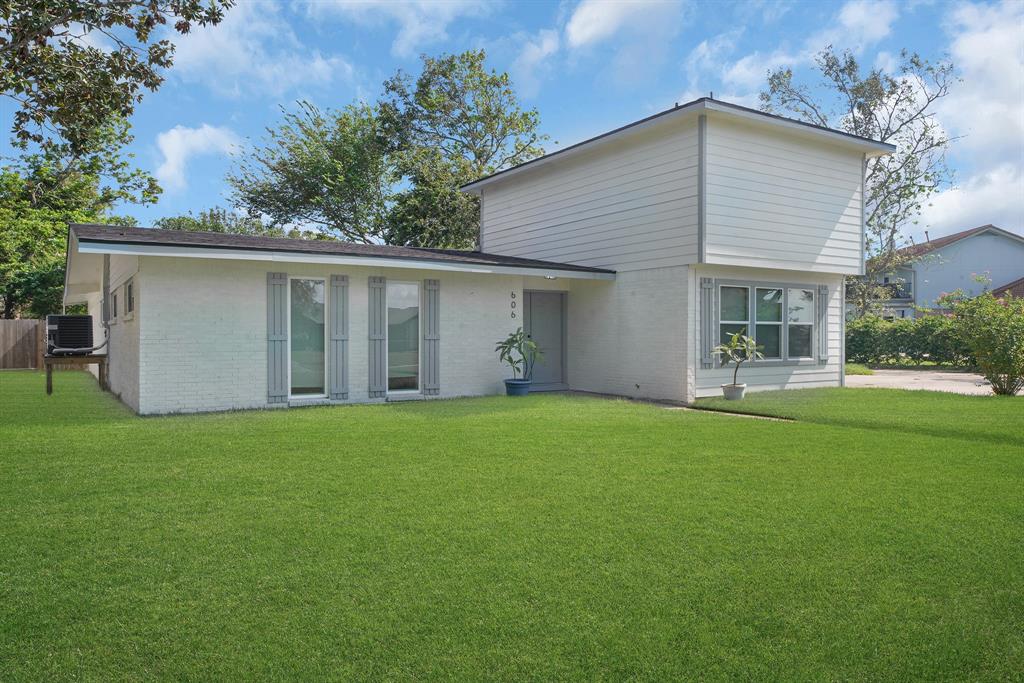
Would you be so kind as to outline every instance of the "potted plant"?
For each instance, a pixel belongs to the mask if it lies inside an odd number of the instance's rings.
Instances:
[[[542,355],[535,342],[526,335],[520,327],[514,332],[509,334],[507,338],[497,343],[495,350],[499,355],[500,361],[507,364],[511,367],[513,375],[512,379],[504,379],[507,396],[526,396],[529,392],[534,364]]]
[[[721,357],[723,366],[728,366],[729,362],[734,362],[735,366],[732,384],[725,384],[721,385],[724,397],[728,400],[740,400],[744,396],[746,384],[738,384],[738,374],[740,367],[744,362],[763,359],[763,355],[756,344],[755,340],[744,334],[745,328],[732,335],[728,342],[716,346],[713,351],[714,355]]]

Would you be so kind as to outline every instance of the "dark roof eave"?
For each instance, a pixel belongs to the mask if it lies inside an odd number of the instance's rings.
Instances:
[[[218,244],[200,243],[185,241],[163,241],[151,239],[132,239],[116,234],[119,228],[106,228],[115,234],[105,235],[100,234],[82,235],[75,231],[75,237],[80,244],[121,244],[139,246],[249,251],[267,253],[289,253],[328,257],[332,256],[372,260],[384,259],[450,266],[468,266],[551,270],[608,275],[614,275],[616,270],[513,257],[505,257],[477,252],[468,252],[456,258],[437,258],[442,254],[453,254],[457,250],[436,250],[433,259],[429,250],[425,249],[423,255],[412,255],[405,253],[360,253],[353,251],[296,248],[293,244],[246,244],[237,242]],[[69,228],[69,232],[81,227],[102,229],[106,226],[73,224]],[[140,228],[148,232],[158,233],[175,232],[147,228]],[[302,242],[283,238],[264,238],[269,239],[279,239],[287,243]],[[477,259],[471,254],[481,254]],[[180,235],[197,234],[184,232]],[[244,237],[233,234],[232,238]],[[349,244],[339,242],[331,244]]]

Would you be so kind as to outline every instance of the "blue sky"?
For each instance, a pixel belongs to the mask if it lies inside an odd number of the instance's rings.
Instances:
[[[754,106],[768,68],[790,64],[802,78],[814,77],[809,68],[813,53],[828,43],[852,49],[866,65],[889,64],[903,47],[934,59],[948,53],[957,63],[964,81],[939,110],[939,121],[951,134],[962,136],[949,156],[958,180],[927,209],[916,237],[928,226],[933,236],[989,222],[1024,232],[1024,2],[991,3],[857,0],[836,3],[757,0],[731,2],[566,0],[562,2],[384,1],[316,0],[312,2],[240,1],[221,25],[178,39],[177,56],[163,88],[145,98],[133,120],[135,141],[131,148],[140,166],[155,173],[166,190],[157,206],[125,208],[144,225],[159,217],[228,203],[224,174],[232,167],[231,152],[262,137],[264,128],[278,121],[280,108],[305,98],[322,107],[339,107],[358,99],[375,99],[382,81],[399,68],[416,73],[420,55],[484,47],[492,67],[510,71],[524,104],[540,110],[543,131],[552,136],[552,150],[713,91],[716,98]]]

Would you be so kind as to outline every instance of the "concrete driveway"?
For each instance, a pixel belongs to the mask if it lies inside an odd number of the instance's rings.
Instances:
[[[846,386],[851,387],[895,388],[904,389],[942,391],[973,395],[992,395],[991,387],[981,375],[972,373],[962,372],[911,370],[875,370],[873,375],[868,376],[858,375],[847,375]]]

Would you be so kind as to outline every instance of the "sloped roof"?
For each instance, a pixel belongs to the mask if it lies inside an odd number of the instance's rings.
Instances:
[[[917,244],[912,244],[897,251],[906,258],[915,258],[935,251],[973,236],[988,232],[1003,235],[1015,239],[1024,241],[1024,237],[989,224],[988,224]]]
[[[1024,298],[1024,277],[1023,277],[1015,281],[993,289],[993,294],[997,297],[1001,297],[1011,293],[1016,298]]]
[[[642,129],[650,125],[695,113],[711,111],[727,116],[753,120],[804,134],[816,135],[865,150],[870,155],[881,155],[893,153],[897,147],[891,144],[790,118],[707,97],[702,97],[687,103],[679,105],[577,143],[462,185],[460,190],[472,192],[500,178],[505,178],[545,164],[553,160],[567,157],[580,151]]]
[[[612,274],[613,270],[463,250],[437,249],[357,243],[331,240],[310,240],[207,232],[194,232],[149,228],[136,228],[91,224],[72,224],[69,229],[81,244],[100,243],[239,250],[248,250],[256,252],[288,252],[305,254],[394,259],[425,262],[490,266]]]

